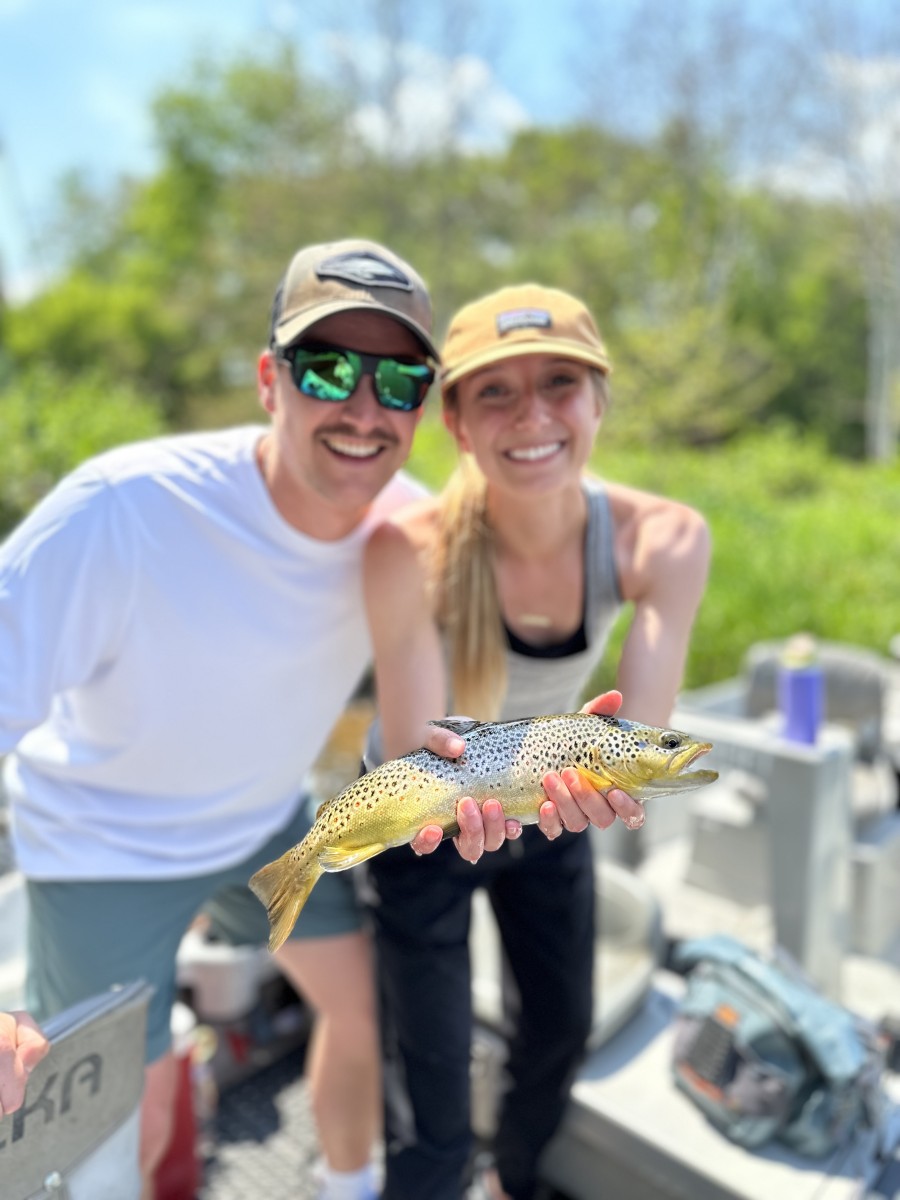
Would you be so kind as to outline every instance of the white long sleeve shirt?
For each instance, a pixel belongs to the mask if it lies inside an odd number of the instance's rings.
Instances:
[[[253,454],[263,427],[246,428],[160,439],[118,449],[91,460],[61,482],[0,548],[0,753],[12,752],[4,765],[17,863],[27,876],[44,879],[177,877],[213,871],[243,859],[287,821],[311,766],[371,657],[361,586],[361,550],[374,522],[424,490],[400,475],[382,491],[362,525],[341,541],[318,541],[290,527],[275,509]]]

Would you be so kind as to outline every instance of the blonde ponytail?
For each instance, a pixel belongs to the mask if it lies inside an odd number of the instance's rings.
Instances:
[[[454,711],[484,720],[496,719],[507,688],[506,637],[499,605],[494,569],[492,535],[486,514],[486,482],[471,455],[465,454],[441,494],[437,539],[431,551],[431,579],[435,614],[449,641]]]

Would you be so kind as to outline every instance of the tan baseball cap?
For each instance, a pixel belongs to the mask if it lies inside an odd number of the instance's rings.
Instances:
[[[612,368],[605,346],[592,316],[582,302],[564,291],[529,283],[500,289],[473,302],[459,310],[451,321],[443,348],[441,385],[444,391],[463,376],[503,359],[531,353],[553,354],[584,362],[609,375]]]
[[[309,327],[328,316],[345,311],[378,311],[394,318],[414,333],[429,356],[437,360],[439,356],[431,337],[432,311],[428,289],[416,271],[399,256],[375,242],[363,239],[346,239],[302,248],[294,256],[275,294],[270,322],[270,347],[281,348],[290,345]]]

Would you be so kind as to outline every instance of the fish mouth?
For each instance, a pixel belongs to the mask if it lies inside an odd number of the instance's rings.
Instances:
[[[685,775],[686,769],[712,749],[712,743],[693,743],[672,757],[669,773],[672,776],[676,775],[689,778],[690,774]]]

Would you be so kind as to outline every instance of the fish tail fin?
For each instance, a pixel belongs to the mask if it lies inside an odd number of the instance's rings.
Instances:
[[[249,881],[249,887],[266,907],[270,923],[269,950],[274,953],[288,938],[305,903],[321,872],[314,860],[305,869],[299,870],[290,860],[290,851],[281,857],[258,870]]]

